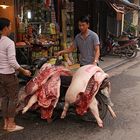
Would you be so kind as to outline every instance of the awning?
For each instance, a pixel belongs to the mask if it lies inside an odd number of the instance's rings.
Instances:
[[[110,7],[116,12],[119,13],[124,14],[124,7],[120,6],[116,3],[111,0],[105,0],[105,1],[108,5]]]
[[[140,10],[140,6],[136,4],[132,3],[127,0],[119,0],[121,4],[122,3],[125,7],[126,6],[133,9],[134,10]]]
[[[116,12],[120,12],[120,13],[125,10],[125,11],[134,10],[138,10],[139,11],[140,10],[140,6],[136,4],[132,3],[127,0],[104,0],[108,3],[109,3]]]
[[[112,7],[115,12],[124,14],[124,8],[119,6],[114,3],[112,3],[108,1],[109,7],[110,5],[111,9]]]

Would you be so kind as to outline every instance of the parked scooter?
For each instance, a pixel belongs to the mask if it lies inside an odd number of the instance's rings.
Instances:
[[[114,36],[115,35],[109,34],[104,47],[103,49],[103,53],[106,55],[107,54],[117,55],[121,57],[124,56],[128,58],[135,58],[137,56],[138,48],[138,38],[131,38],[131,39],[128,37],[119,37],[119,39]]]

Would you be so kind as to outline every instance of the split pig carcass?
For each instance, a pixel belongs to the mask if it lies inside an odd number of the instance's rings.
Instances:
[[[99,127],[103,127],[103,122],[101,118],[100,118],[98,106],[99,102],[98,101],[99,99],[101,102],[100,98],[101,96],[105,96],[107,100],[102,100],[102,106],[107,106],[110,112],[114,119],[116,116],[116,115],[111,106],[112,104],[111,100],[110,99],[110,82],[106,79],[108,79],[108,74],[105,73],[102,69],[95,65],[87,65],[82,67],[81,67],[77,70],[73,76],[72,81],[66,93],[65,98],[65,103],[64,108],[62,113],[61,118],[65,118],[66,114],[68,109],[71,104],[74,104],[76,108],[76,113],[82,116],[90,111],[95,118]],[[96,94],[98,96],[98,100],[96,98]],[[105,81],[107,81],[106,83],[105,85]],[[103,93],[99,95],[99,93]]]

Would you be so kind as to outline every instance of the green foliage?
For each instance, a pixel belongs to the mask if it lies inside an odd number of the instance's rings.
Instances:
[[[128,23],[125,19],[124,24],[124,28],[127,33],[131,33],[135,34],[137,29],[137,26],[133,25],[132,23]]]

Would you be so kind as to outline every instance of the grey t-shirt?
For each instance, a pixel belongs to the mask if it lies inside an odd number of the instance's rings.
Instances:
[[[100,44],[98,35],[94,32],[90,30],[88,30],[88,34],[85,40],[84,38],[83,38],[81,34],[82,33],[77,34],[74,41],[74,47],[79,49],[80,53],[80,64],[83,65],[92,64],[94,60],[95,54],[95,47]]]

